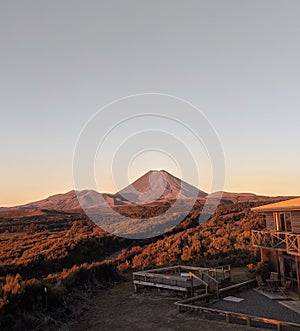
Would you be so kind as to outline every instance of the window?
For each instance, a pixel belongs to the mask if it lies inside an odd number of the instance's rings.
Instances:
[[[286,213],[284,214],[285,216],[285,223],[286,231],[292,231],[291,220],[291,213]]]
[[[285,231],[289,232],[292,231],[291,220],[291,213],[287,212],[282,212],[280,213],[275,213],[275,220],[276,230],[285,232]]]

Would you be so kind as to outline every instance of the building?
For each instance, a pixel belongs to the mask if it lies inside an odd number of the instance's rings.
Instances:
[[[266,222],[266,231],[252,231],[252,240],[253,246],[260,249],[262,262],[267,262],[270,264],[271,270],[278,272],[282,285],[288,280],[292,280],[292,289],[300,295],[300,208],[300,198],[298,198],[257,207],[252,209],[253,212],[263,214]]]

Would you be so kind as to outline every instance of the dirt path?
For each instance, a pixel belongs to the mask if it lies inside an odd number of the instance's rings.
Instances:
[[[244,326],[240,326],[217,321],[210,321],[201,319],[198,314],[187,312],[183,314],[178,312],[177,308],[174,304],[176,297],[153,291],[146,293],[135,294],[131,283],[126,283],[120,284],[111,289],[101,292],[95,296],[91,308],[82,315],[78,321],[70,323],[65,330],[73,331],[92,330],[92,331],[105,330],[139,331],[140,330],[162,330],[166,331],[170,330],[196,330],[211,331],[220,330],[224,331],[229,330],[244,331],[248,328]],[[251,331],[260,330],[262,329],[251,328]]]

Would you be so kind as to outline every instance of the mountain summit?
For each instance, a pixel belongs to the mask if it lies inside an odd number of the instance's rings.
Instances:
[[[146,203],[159,200],[164,200],[185,199],[195,197],[204,197],[208,194],[174,176],[164,170],[151,170],[139,178],[130,185],[126,187],[116,194],[119,196],[119,197],[131,202],[138,203]]]
[[[101,194],[93,190],[73,191],[75,190],[62,194],[56,194],[45,199],[19,206],[7,208],[1,208],[2,211],[7,209],[24,210],[35,210],[39,209],[56,210],[70,210],[82,208],[94,208],[102,205],[106,205],[105,202],[112,206],[123,205],[133,203],[146,203],[155,201],[180,199],[184,199],[194,197],[206,197],[206,193],[172,175],[164,170],[153,170],[148,172],[135,181],[130,185],[126,187],[116,194]]]

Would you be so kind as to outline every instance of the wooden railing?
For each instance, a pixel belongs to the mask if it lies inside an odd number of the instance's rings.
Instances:
[[[205,289],[205,293],[214,293],[218,295],[219,285],[226,283],[231,279],[230,265],[226,265],[212,268],[185,266],[176,266],[159,268],[150,270],[138,271],[133,273],[133,281],[136,292],[140,286],[149,286],[182,291],[186,292],[190,295],[192,295],[197,291]]]
[[[208,293],[209,289],[209,284],[203,280],[203,277],[199,277],[192,272],[189,272],[189,276],[191,280],[191,296],[195,295],[194,294],[193,285],[193,279],[195,279],[199,281],[204,285],[205,289],[205,293]]]
[[[203,318],[208,317],[212,314],[216,314],[224,318],[227,323],[238,323],[240,319],[246,321],[247,326],[276,326],[279,331],[283,330],[283,328],[299,328],[300,324],[280,320],[276,320],[264,317],[260,317],[236,312],[232,311],[228,311],[211,308],[207,306],[210,299],[215,298],[214,294],[208,293],[200,295],[189,298],[186,298],[174,303],[178,306],[180,313],[188,310],[192,310],[200,312]],[[223,295],[228,292],[246,287],[251,287],[255,285],[257,280],[253,279],[237,284],[231,285],[225,288],[220,289],[219,294]]]
[[[287,234],[287,253],[294,255],[300,255],[300,235],[298,234],[294,234],[290,233],[292,234]]]
[[[133,275],[133,281],[136,292],[139,286],[155,286],[155,287],[186,292],[191,291],[192,284],[192,280],[189,278],[185,279],[182,277],[169,274],[156,273],[134,272]]]
[[[252,243],[254,247],[267,248],[278,250],[283,250],[292,255],[300,255],[300,234],[295,234],[287,232],[266,231],[262,231],[252,230]]]
[[[224,265],[210,268],[202,267],[198,267],[188,266],[176,265],[178,266],[163,267],[150,270],[142,271],[143,272],[151,273],[172,274],[177,274],[182,272],[186,272],[186,273],[190,272],[205,273],[219,281],[227,280],[231,278],[231,272],[230,265]]]
[[[198,276],[193,272],[189,271],[189,276],[192,282],[192,288],[191,295],[193,295],[193,279],[195,279],[197,280],[204,285],[205,289],[205,293],[216,293],[218,296],[219,286],[219,282],[214,278],[205,272],[201,271]]]
[[[205,314],[216,314],[224,317],[227,323],[232,323],[234,319],[242,320],[246,321],[247,326],[253,326],[253,322],[257,322],[261,323],[265,325],[267,324],[276,326],[278,331],[281,331],[285,327],[300,328],[300,324],[296,323],[273,319],[244,314],[235,312],[216,309],[211,308],[197,305],[184,303],[179,301],[179,302],[174,303],[179,307],[179,311],[182,312],[189,310],[199,311],[205,319]],[[193,299],[195,298],[190,298]]]
[[[208,269],[206,272],[208,274],[214,278],[218,280],[223,280],[230,279],[231,277],[231,269],[230,265],[224,265],[217,267]]]
[[[262,247],[275,249],[282,250],[286,250],[286,234],[285,232],[265,231],[261,231],[253,230],[252,233],[252,243],[254,247]]]

